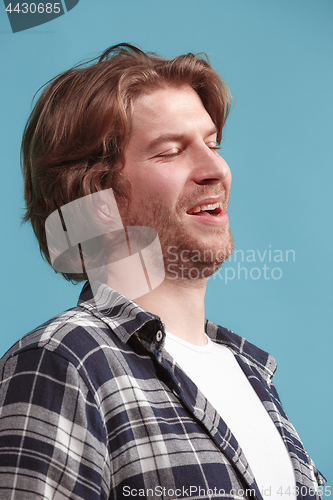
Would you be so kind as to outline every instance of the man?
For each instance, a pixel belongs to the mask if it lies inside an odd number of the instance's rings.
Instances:
[[[233,248],[227,212],[231,178],[229,167],[217,152],[231,100],[224,82],[203,58],[188,54],[169,61],[143,52],[126,44],[106,50],[98,62],[68,71],[53,81],[40,97],[26,127],[22,145],[27,209],[26,219],[31,221],[43,254],[68,280],[86,280],[77,308],[64,312],[24,337],[3,358],[1,368],[0,471],[1,499],[110,499],[131,497],[261,499],[319,498],[323,481],[283,410],[271,380],[275,370],[275,359],[235,334],[204,319],[204,295],[208,278],[231,253]]]

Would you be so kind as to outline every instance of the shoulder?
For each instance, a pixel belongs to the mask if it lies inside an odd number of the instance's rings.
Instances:
[[[102,363],[103,353],[106,347],[112,348],[117,341],[110,328],[101,318],[97,318],[87,310],[81,307],[76,307],[58,315],[33,330],[23,337],[10,348],[0,361],[0,373],[10,364],[18,369],[19,362],[24,364],[25,368],[32,371],[38,359],[44,359],[53,360],[53,364],[61,366],[70,364],[79,371],[87,374],[92,364]]]
[[[103,330],[107,330],[107,325],[105,325],[101,319],[95,317],[87,310],[80,307],[75,307],[59,314],[32,330],[16,342],[6,353],[1,360],[1,362],[20,351],[38,347],[47,347],[51,350],[61,345],[68,335],[75,331],[89,332],[91,336],[96,336],[97,333]]]
[[[60,314],[26,335],[9,350],[0,362],[0,451],[2,464],[15,464],[2,472],[10,491],[26,491],[29,498],[44,498],[46,485],[51,485],[47,490],[58,483],[61,475],[61,490],[66,498],[85,483],[88,492],[83,498],[92,498],[102,487],[107,491],[108,462],[107,435],[105,416],[98,391],[100,386],[108,376],[106,363],[102,362],[103,344],[107,329],[105,324],[79,307]],[[87,473],[93,479],[88,483],[83,477]],[[96,377],[96,364],[102,368]]]

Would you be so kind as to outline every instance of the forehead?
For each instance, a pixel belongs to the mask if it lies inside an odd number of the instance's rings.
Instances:
[[[169,86],[150,91],[141,95],[134,101],[132,106],[131,135],[130,141],[136,137],[140,136],[141,140],[151,141],[163,134],[175,133],[208,132],[214,129],[214,125],[201,100],[197,93],[189,86],[186,85],[181,87]]]

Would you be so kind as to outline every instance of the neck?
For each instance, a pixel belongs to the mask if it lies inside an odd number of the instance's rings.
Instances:
[[[161,318],[166,327],[167,331],[180,338],[196,345],[204,345],[206,341],[204,333],[205,316],[204,309],[204,299],[207,283],[207,279],[195,280],[185,280],[183,279],[173,280],[166,278],[162,284],[149,293],[135,300],[139,305]]]

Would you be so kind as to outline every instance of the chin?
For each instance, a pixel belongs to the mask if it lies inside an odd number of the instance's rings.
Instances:
[[[186,280],[193,280],[206,279],[217,271],[225,260],[229,258],[234,248],[233,240],[229,229],[227,233],[222,237],[212,238],[210,242],[202,239],[188,238],[174,241],[163,247],[163,253],[166,277],[171,280],[181,279]]]

